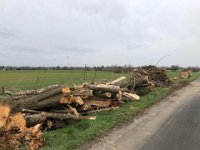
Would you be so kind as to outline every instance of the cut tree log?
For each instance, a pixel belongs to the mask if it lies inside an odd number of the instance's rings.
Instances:
[[[89,100],[84,100],[84,104],[88,106],[90,108],[106,108],[110,106],[111,104],[111,100],[109,99],[102,99],[104,100],[100,99],[87,99]]]
[[[106,85],[113,85],[118,83],[121,82],[121,81],[126,79],[126,77],[122,76],[124,77],[121,77],[111,82],[106,83]]]
[[[102,91],[114,93],[116,93],[120,91],[120,87],[119,86],[111,85],[100,84],[98,85],[89,84],[85,84],[85,87],[91,89],[89,90],[93,90],[100,91],[98,90]]]
[[[80,115],[77,110],[78,109],[71,107],[73,106],[68,105],[68,106],[75,116],[79,117]]]
[[[73,113],[73,111],[72,110],[68,108],[69,109],[65,108],[64,110],[50,109],[49,112],[58,113]]]
[[[63,88],[57,88],[59,89],[54,89],[45,93],[42,93],[36,96],[25,98],[17,100],[6,100],[5,103],[10,105],[11,107],[12,112],[19,112],[23,109],[27,109],[40,110],[48,108],[55,107],[60,105],[60,100],[63,96]],[[68,93],[69,97],[72,93]],[[65,96],[67,95],[66,93]]]
[[[78,108],[78,110],[79,112],[88,111],[92,109],[91,105],[83,104],[82,106]]]
[[[84,112],[81,113],[81,115],[87,115],[93,113],[101,112],[104,111],[108,111],[115,110],[119,109],[119,105],[118,107],[112,107],[106,108],[95,110]]]
[[[112,93],[110,92],[106,92],[98,90],[97,92],[97,90],[93,90],[93,93],[92,93],[95,97],[106,98],[112,98]]]
[[[41,115],[35,114],[33,114],[25,116],[26,123],[27,127],[29,127],[33,126],[37,124],[43,124],[47,119],[45,115],[44,114],[44,113],[39,114]]]
[[[61,88],[65,87],[62,85],[51,85],[45,88],[42,88],[37,90],[38,93],[45,93],[51,91],[55,89]]]
[[[96,117],[94,116],[86,116],[74,115],[67,113],[68,114],[64,113],[57,113],[47,112],[31,110],[27,109],[23,109],[22,111],[27,113],[31,113],[33,114],[29,114],[25,116],[26,121],[27,125],[28,126],[32,126],[38,124],[42,124],[48,119],[66,120],[96,120]]]
[[[27,122],[30,120],[32,120],[32,124],[33,123],[35,119],[37,121],[42,119],[39,118],[45,118],[45,120],[48,119],[52,119],[67,120],[96,120],[96,116],[77,116],[69,114],[59,113],[41,112],[43,113],[28,115],[26,115],[25,120],[26,118]]]
[[[89,89],[83,88],[84,89],[80,89],[78,92],[78,94],[82,99],[86,99],[92,96],[93,96],[93,91]]]
[[[65,110],[54,110],[54,109],[50,109],[50,111],[49,112],[53,112],[53,113],[65,113],[68,114],[68,113],[74,113],[74,110],[71,109],[71,108]],[[30,109],[22,109],[22,111],[23,113],[39,114],[39,113],[43,113],[43,111],[30,110]],[[70,106],[71,107],[71,106]]]
[[[60,99],[60,103],[63,104],[67,104],[76,103],[80,105],[83,105],[83,101],[80,96],[74,96],[66,97],[67,96],[63,97]]]
[[[127,97],[133,100],[139,100],[141,98],[137,95],[132,93],[123,92],[123,96]]]
[[[119,101],[123,100],[122,99],[123,94],[122,93],[120,90],[116,95],[116,99]]]

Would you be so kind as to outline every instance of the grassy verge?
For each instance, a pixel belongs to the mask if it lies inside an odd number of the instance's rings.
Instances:
[[[125,120],[130,118],[134,116],[146,108],[150,107],[152,105],[170,93],[173,89],[171,87],[167,88],[158,88],[154,91],[142,97],[140,101],[134,102],[130,102],[126,104],[118,110],[116,110],[108,112],[101,112],[91,115],[96,115],[98,120],[94,121],[89,121],[85,120],[77,122],[73,122],[73,123],[64,128],[53,131],[50,131],[45,133],[45,137],[48,142],[48,146],[47,144],[43,149],[42,147],[43,150],[56,149],[63,150],[70,149],[74,149],[80,145],[88,141],[104,134],[116,125]],[[200,75],[200,73],[193,73],[193,76],[189,79],[180,79],[175,81],[176,84],[181,83],[189,82],[194,80],[198,78]],[[178,76],[179,72],[174,73],[173,71],[173,76]],[[172,77],[172,75],[169,71],[168,75]]]

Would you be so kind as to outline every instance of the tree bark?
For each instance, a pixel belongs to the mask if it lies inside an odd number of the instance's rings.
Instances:
[[[61,97],[63,97],[64,94],[63,93],[62,88],[58,88],[45,93],[42,93],[36,96],[24,98],[17,100],[9,100],[4,102],[8,104],[12,107],[11,108],[12,112],[19,112],[23,109],[30,109],[39,110],[54,107],[58,105],[60,105],[60,101]]]
[[[94,90],[93,93],[94,96],[104,98],[111,98],[112,97],[112,93],[109,92],[97,91]]]
[[[85,84],[85,87],[91,89],[89,90],[93,90],[100,91],[98,90],[106,92],[116,93],[120,91],[120,87],[119,86],[111,85],[100,84],[98,85],[89,84]]]
[[[66,120],[96,120],[96,117],[94,116],[79,116],[79,117],[74,115],[62,113],[54,113],[44,112],[40,112],[42,113],[28,115],[25,117],[27,125],[28,126],[32,126],[37,124],[41,124],[45,122],[47,119],[51,119]]]
[[[106,108],[95,110],[84,112],[81,113],[81,115],[87,115],[93,113],[101,112],[104,111],[108,111],[115,110],[119,109],[119,106],[115,107],[112,107]]]

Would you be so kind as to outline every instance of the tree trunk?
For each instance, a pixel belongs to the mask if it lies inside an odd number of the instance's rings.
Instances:
[[[74,115],[62,113],[52,113],[46,112],[42,112],[37,114],[26,115],[25,119],[26,119],[27,126],[32,126],[37,124],[41,124],[45,122],[47,119],[51,119],[66,120],[96,120],[96,117],[94,116],[79,116],[79,117]]]
[[[95,110],[84,112],[81,113],[81,115],[87,115],[93,113],[101,112],[104,111],[108,111],[115,110],[119,109],[119,106],[115,107],[112,107],[106,108]]]
[[[89,84],[85,84],[85,87],[91,89],[89,90],[93,90],[100,91],[98,90],[106,92],[116,93],[120,91],[120,87],[119,86],[111,85],[100,84],[98,85]]]
[[[50,91],[46,93],[42,93],[36,96],[30,97],[26,97],[22,99],[16,100],[9,100],[4,102],[8,104],[12,107],[11,108],[12,112],[19,112],[23,109],[30,109],[39,110],[54,107],[58,105],[60,105],[60,101],[61,97],[63,97],[64,94],[63,93],[62,88],[58,88]]]

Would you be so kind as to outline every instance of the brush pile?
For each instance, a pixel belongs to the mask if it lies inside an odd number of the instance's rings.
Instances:
[[[120,85],[120,87],[128,88],[129,91],[134,92],[140,95],[143,95],[150,91],[154,90],[157,87],[164,87],[169,85],[170,81],[168,77],[167,78],[166,70],[160,68],[155,66],[150,66],[152,65],[148,66],[140,67],[134,70],[132,76],[125,82]]]

